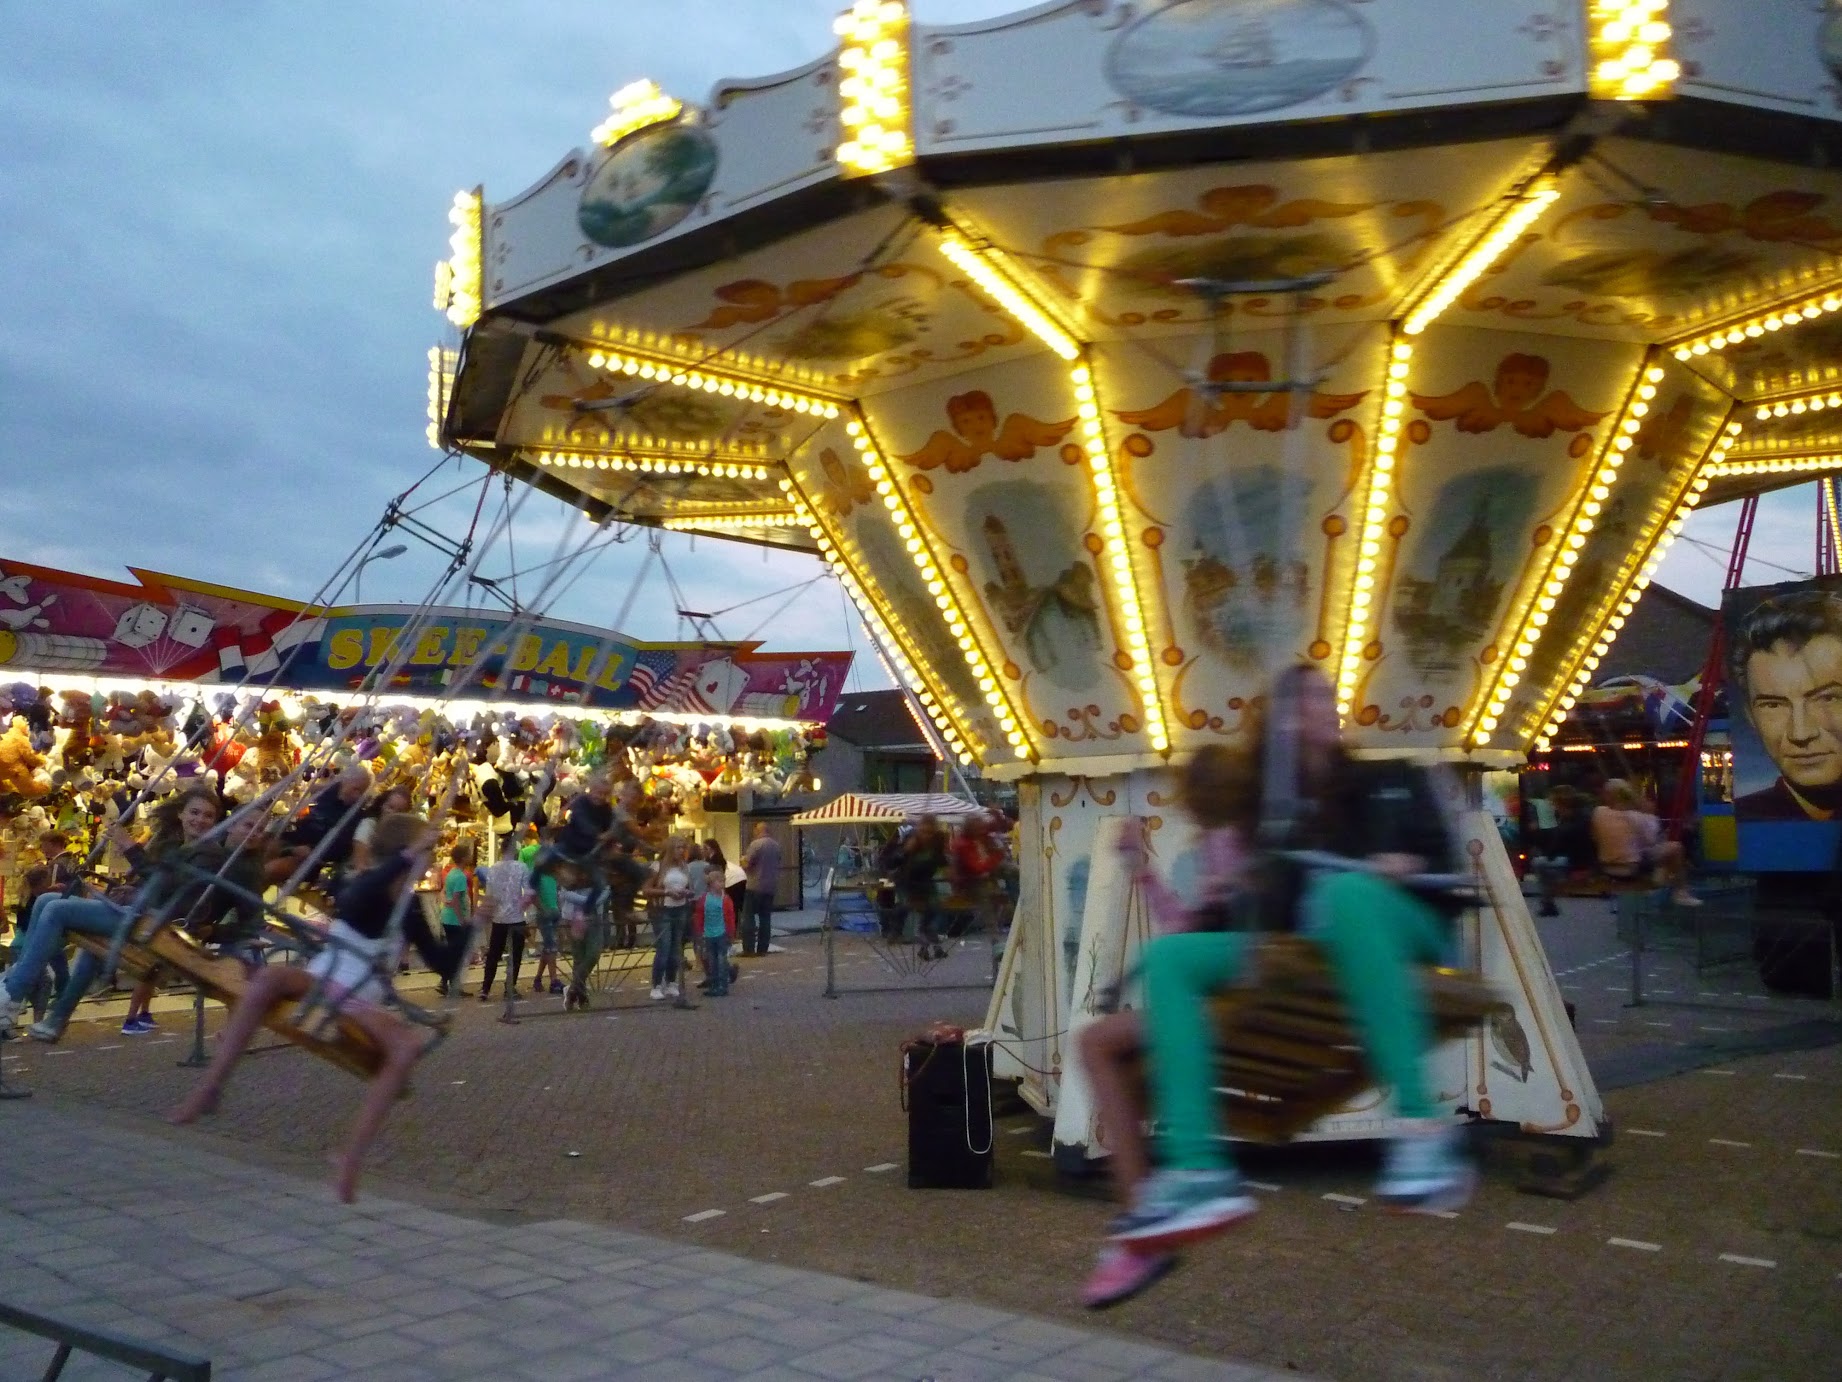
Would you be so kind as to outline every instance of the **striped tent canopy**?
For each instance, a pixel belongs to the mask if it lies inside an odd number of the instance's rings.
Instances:
[[[913,821],[930,814],[942,819],[958,819],[983,810],[977,802],[950,794],[928,793],[903,793],[881,794],[847,793],[820,807],[793,816],[791,823],[796,826],[894,824]]]

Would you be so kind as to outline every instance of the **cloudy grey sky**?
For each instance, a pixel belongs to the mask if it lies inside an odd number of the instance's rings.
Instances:
[[[446,325],[430,305],[432,263],[444,253],[453,191],[482,182],[491,201],[519,192],[585,139],[614,89],[641,75],[694,100],[722,77],[771,74],[824,52],[840,0],[462,0],[325,4],[88,1],[0,7],[0,256],[6,291],[0,322],[0,451],[7,479],[3,556],[118,578],[129,563],[305,599],[434,456],[424,442],[425,354]],[[665,550],[692,606],[715,610],[812,578],[815,562],[671,536]],[[865,647],[833,584],[818,583],[760,634],[779,647]],[[1768,502],[1756,550],[1797,571],[1811,564],[1811,502],[1802,489]],[[621,607],[641,557],[635,546],[604,556],[558,612],[604,623]],[[438,561],[419,549],[365,572],[367,598],[416,598],[426,589]],[[1715,597],[1723,560],[1684,540],[1665,566],[1665,581],[1701,599]],[[656,580],[636,600],[626,631],[645,638],[674,636],[676,603]],[[1012,0],[916,0],[922,21],[951,23],[1015,9]],[[548,550],[567,514],[541,498],[526,506],[523,551]],[[1725,550],[1733,516],[1715,512],[1694,519],[1686,535]],[[781,603],[771,598],[722,619],[723,633],[740,637]],[[861,659],[866,686],[886,684],[871,659]]]

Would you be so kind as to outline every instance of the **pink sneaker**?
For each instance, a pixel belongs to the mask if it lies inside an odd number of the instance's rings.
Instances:
[[[1175,1253],[1154,1251],[1140,1252],[1112,1243],[1102,1245],[1094,1270],[1081,1288],[1082,1304],[1090,1309],[1105,1309],[1128,1300],[1159,1280],[1177,1265],[1178,1259]]]

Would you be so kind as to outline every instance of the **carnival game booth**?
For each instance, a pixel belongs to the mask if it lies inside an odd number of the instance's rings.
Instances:
[[[1543,1],[1050,3],[973,24],[923,26],[900,0],[861,0],[838,20],[839,45],[792,72],[725,83],[701,102],[639,82],[528,188],[461,194],[437,293],[460,337],[433,362],[431,427],[440,442],[589,510],[817,553],[838,573],[889,663],[958,757],[1019,783],[1024,901],[990,1015],[999,1065],[1077,1153],[1104,1145],[1071,1070],[1071,1035],[1130,952],[1130,888],[1102,843],[1124,815],[1147,821],[1159,871],[1180,870],[1191,843],[1173,808],[1171,765],[1205,744],[1234,744],[1275,668],[1303,659],[1329,675],[1352,751],[1511,769],[1560,728],[1694,506],[1837,468],[1842,422],[1829,377],[1842,285],[1842,120],[1832,101],[1842,16],[1752,0],[1593,0],[1561,22]],[[1469,957],[1503,993],[1505,1015],[1440,1052],[1436,1077],[1450,1111],[1592,1146],[1604,1117],[1495,824],[1474,806],[1460,823],[1484,896],[1464,925]],[[1315,1135],[1385,1136],[1393,1125],[1386,1091],[1370,1091]]]
[[[258,801],[280,831],[346,765],[364,765],[373,775],[373,800],[394,786],[408,787],[418,810],[449,802],[441,856],[466,839],[482,865],[556,821],[586,774],[599,768],[642,785],[641,824],[657,839],[669,832],[719,841],[732,858],[741,852],[740,802],[767,803],[799,789],[848,670],[850,654],[770,654],[754,643],[647,643],[583,625],[525,619],[517,628],[475,609],[303,605],[144,571],[129,585],[0,560],[0,885],[9,914],[24,896],[24,874],[45,861],[47,835],[61,833],[71,855],[83,860],[125,809],[144,817],[164,795],[204,782],[235,806]],[[125,873],[126,861],[110,848],[95,861],[104,877]],[[479,669],[471,665],[496,636],[505,639],[505,655]],[[382,686],[365,686],[390,661]]]

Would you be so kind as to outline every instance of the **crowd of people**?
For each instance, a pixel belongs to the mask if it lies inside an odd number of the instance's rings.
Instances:
[[[1644,885],[1667,890],[1674,906],[1698,907],[1702,901],[1688,888],[1689,861],[1683,845],[1666,837],[1654,803],[1623,778],[1606,779],[1594,792],[1562,782],[1529,802],[1535,827],[1528,842],[1529,868],[1537,883],[1541,916],[1558,915],[1557,893],[1566,882],[1577,879],[1592,885]]]

